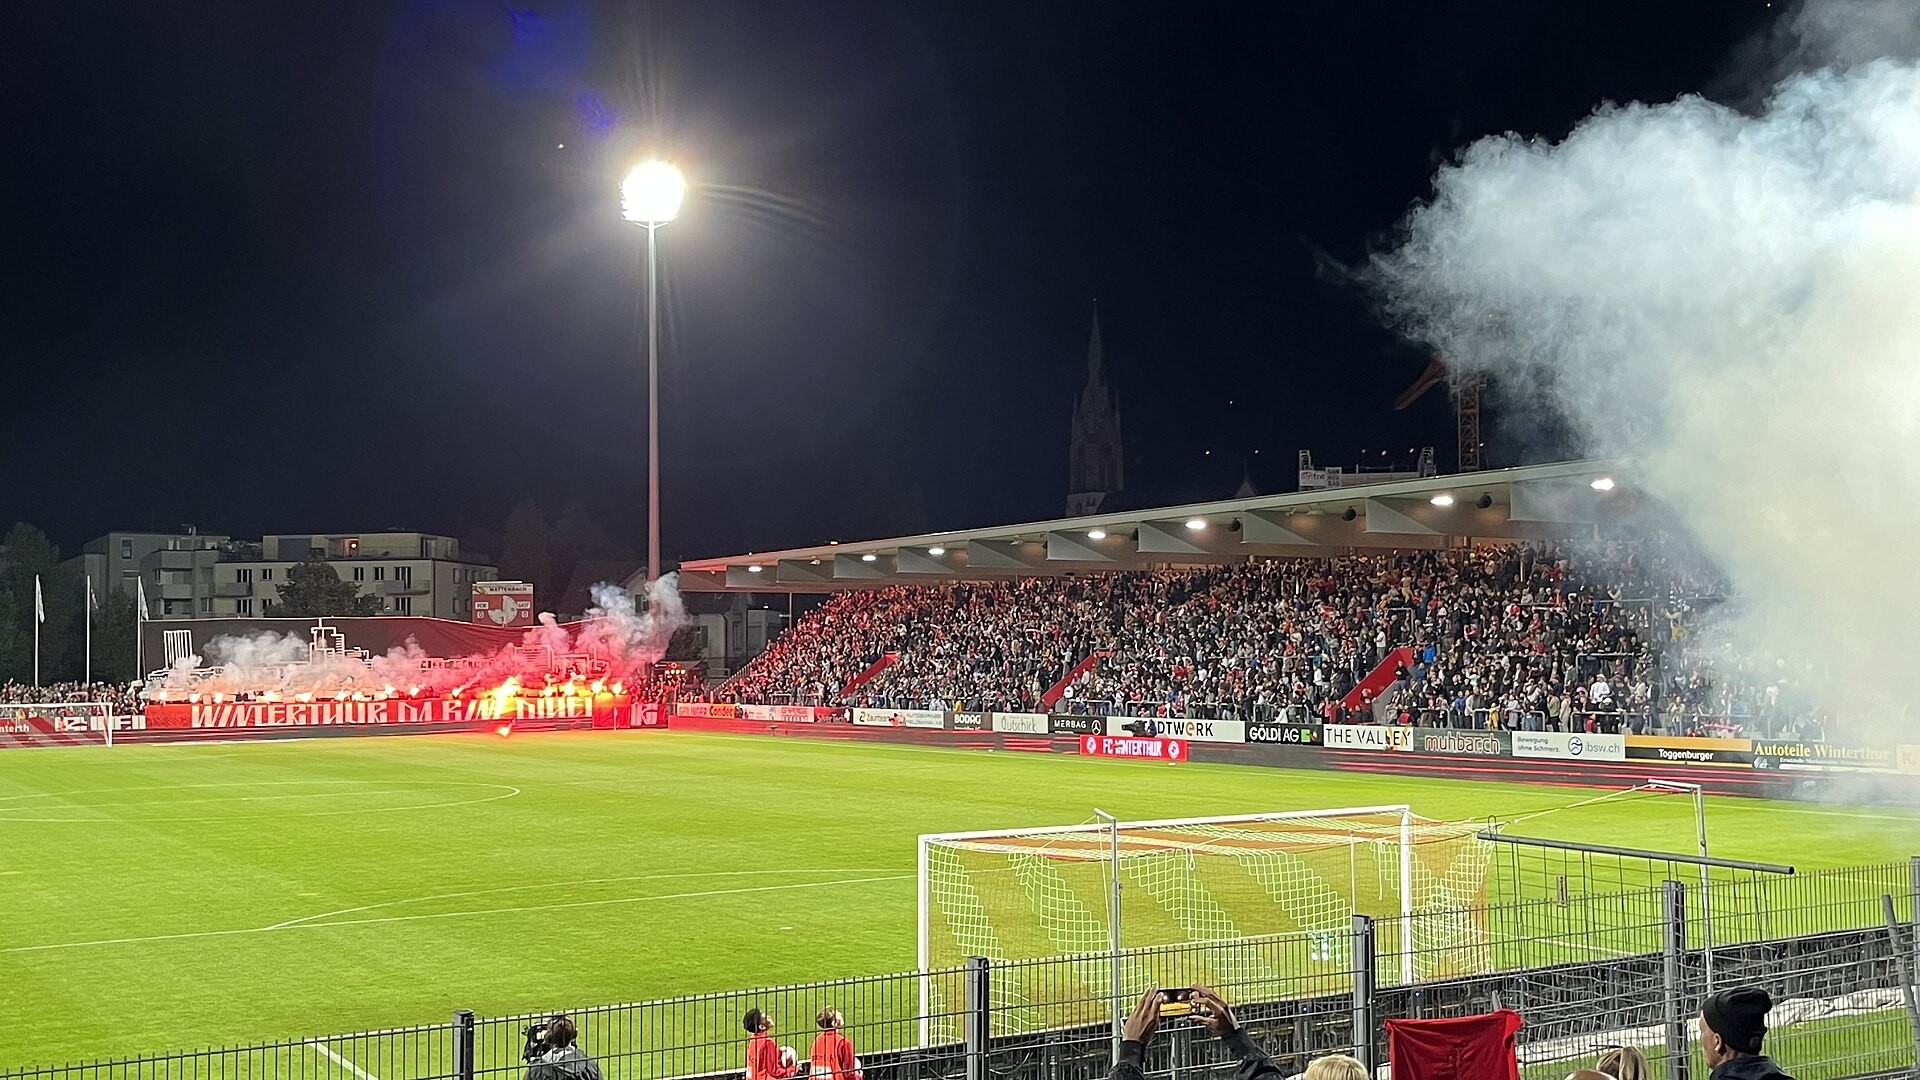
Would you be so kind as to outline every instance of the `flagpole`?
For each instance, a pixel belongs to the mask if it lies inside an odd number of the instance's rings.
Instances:
[[[90,577],[85,577],[85,656],[83,682],[91,684],[91,630],[94,601]]]
[[[35,574],[35,606],[33,676],[35,689],[40,687],[40,627],[44,619],[44,607],[40,575]]]
[[[144,681],[144,672],[142,662],[142,635],[143,623],[146,616],[146,600],[144,594],[143,580],[136,576],[136,595],[135,636],[136,651],[134,676],[136,681]]]

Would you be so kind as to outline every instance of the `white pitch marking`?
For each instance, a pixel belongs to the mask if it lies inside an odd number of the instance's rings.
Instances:
[[[594,900],[467,911],[432,913],[329,922],[295,922],[262,927],[186,932],[169,934],[6,947],[0,953],[23,953],[89,947],[255,934],[294,929],[315,929],[421,920],[515,913],[699,898],[892,881],[911,880],[913,874],[892,874],[887,876],[841,879],[828,881]]]
[[[502,793],[485,798],[433,803],[311,812],[291,816],[306,818],[468,806],[515,797],[523,793],[519,787],[491,782],[415,780],[399,781],[311,780],[307,781],[274,781],[176,785],[180,789],[226,787],[301,786],[327,784],[356,784],[421,785],[504,789]],[[93,817],[13,817],[0,820],[27,823],[97,823],[114,820],[103,812],[121,806],[165,805],[170,801],[108,804],[100,807],[77,805],[60,809],[97,811]],[[0,799],[64,798],[69,795],[114,793],[122,791],[167,790],[174,785],[147,785],[133,787],[5,796]],[[369,788],[361,791],[305,795],[238,797],[212,800],[182,800],[178,802],[233,802],[264,798],[317,798],[338,795],[376,795],[396,792],[391,789]],[[230,815],[142,818],[142,822],[161,822],[234,821]],[[0,812],[28,807],[0,807]]]
[[[361,1080],[378,1080],[378,1078],[360,1068],[345,1058],[337,1054],[318,1040],[307,1040],[307,1044],[329,1059],[348,1070]]]
[[[768,869],[733,871],[681,872],[549,882],[461,891],[384,901],[291,919],[262,928],[262,930],[279,930],[337,916],[402,905],[502,893],[609,883],[681,879],[789,874],[838,873],[865,874],[894,874],[903,872],[903,868],[840,868],[829,870]]]

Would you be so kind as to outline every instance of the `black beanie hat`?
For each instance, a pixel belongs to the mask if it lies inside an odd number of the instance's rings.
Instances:
[[[1708,1026],[1738,1052],[1758,1055],[1767,1030],[1766,1019],[1773,1003],[1766,991],[1755,986],[1721,991],[1708,997],[1702,1007],[1702,1015]]]

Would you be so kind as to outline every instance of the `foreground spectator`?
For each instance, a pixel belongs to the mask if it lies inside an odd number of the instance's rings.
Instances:
[[[525,1073],[524,1080],[602,1080],[602,1074],[595,1060],[576,1045],[577,1029],[573,1021],[565,1015],[557,1015],[546,1025],[542,1034],[545,1048],[538,1056],[532,1059]]]
[[[1236,1080],[1281,1080],[1283,1074],[1253,1043],[1249,1036],[1238,1025],[1229,1005],[1208,987],[1196,986],[1191,990],[1192,1018],[1216,1034],[1239,1061],[1235,1076]],[[1120,1057],[1109,1073],[1109,1080],[1145,1080],[1142,1065],[1146,1048],[1158,1027],[1161,1007],[1166,998],[1157,987],[1150,987],[1123,1025]]]
[[[1310,1061],[1300,1080],[1371,1080],[1363,1064],[1355,1058],[1345,1055],[1327,1055]]]
[[[809,1071],[811,1080],[864,1080],[862,1069],[850,1039],[844,1033],[844,1017],[839,1009],[829,1006],[817,1015],[817,1025],[821,1030],[814,1040],[809,1057]]]
[[[1788,1073],[1761,1052],[1767,1029],[1766,1021],[1773,1002],[1764,989],[1748,987],[1720,991],[1708,997],[1702,1005],[1698,1035],[1705,1061],[1711,1069],[1711,1080],[1793,1080]]]
[[[1614,1080],[1652,1080],[1652,1074],[1644,1054],[1637,1047],[1623,1046],[1610,1049],[1602,1053],[1596,1063],[1595,1070]]]

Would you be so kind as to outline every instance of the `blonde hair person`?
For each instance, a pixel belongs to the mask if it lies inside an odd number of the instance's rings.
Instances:
[[[1303,1080],[1371,1080],[1364,1066],[1355,1058],[1345,1055],[1329,1055],[1314,1059],[1308,1065],[1303,1075]]]
[[[1617,1080],[1651,1080],[1649,1065],[1643,1053],[1637,1047],[1623,1046],[1609,1049],[1601,1054],[1596,1064],[1597,1070]]]

